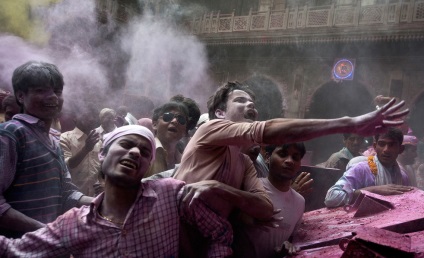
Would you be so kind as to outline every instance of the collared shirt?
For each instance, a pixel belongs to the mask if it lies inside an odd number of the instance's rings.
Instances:
[[[161,180],[151,180],[142,183],[137,198],[129,210],[123,225],[118,225],[106,220],[99,215],[98,210],[105,194],[98,195],[90,206],[84,206],[80,209],[74,208],[43,228],[26,234],[20,239],[8,239],[0,236],[0,257],[56,257],[71,254],[76,257],[178,257],[179,235],[180,218],[195,225],[203,235],[211,238],[211,242],[208,257],[224,257],[232,254],[230,246],[232,239],[232,233],[230,224],[207,208],[202,202],[195,202],[194,207],[180,204],[186,193],[183,182],[172,179],[163,179]]]
[[[235,123],[231,121],[222,119],[216,119],[203,124],[196,132],[185,149],[179,169],[175,173],[174,178],[190,183],[213,179],[231,186],[235,188],[262,195],[265,198],[271,203],[262,184],[257,177],[257,173],[253,164],[248,156],[240,152],[240,146],[251,144],[261,144],[265,126],[265,122],[241,123]]]
[[[16,114],[11,121],[0,124],[0,217],[11,207],[31,217],[44,223],[51,222],[60,214],[64,211],[76,206],[82,195],[72,183],[69,172],[60,153],[59,143],[53,136],[46,132],[44,122],[35,117],[25,114]],[[37,209],[27,207],[19,207],[26,202],[31,202],[37,205]],[[41,191],[36,195],[30,195],[38,184],[45,191]],[[60,191],[60,196],[56,196],[54,192],[49,192],[49,188],[43,188],[45,186],[51,187]],[[19,153],[25,156],[34,152],[34,157],[23,161]],[[60,205],[55,206],[51,205],[54,198],[61,198]],[[17,178],[27,183],[17,185]],[[42,162],[47,159],[48,163],[37,165],[38,160]],[[17,192],[12,196],[9,196],[12,188]],[[22,173],[31,173],[32,170],[32,175],[28,176],[22,176]],[[50,174],[56,175],[51,178],[44,178]],[[12,206],[9,202],[12,197],[14,200]],[[30,166],[31,170],[26,165]]]
[[[73,168],[69,168],[71,175],[73,183],[78,186],[81,192],[88,196],[95,196],[93,185],[97,180],[98,171],[100,166],[98,155],[101,147],[101,141],[95,144],[93,150],[88,153],[80,163],[79,165]],[[85,146],[85,142],[88,137],[85,133],[80,130],[80,129],[76,127],[71,131],[65,132],[61,134],[60,139],[60,145],[63,151],[65,161],[68,166],[69,159],[75,155]]]
[[[400,169],[396,161],[396,164],[390,168],[384,167],[378,160],[376,155],[373,159],[377,166],[377,177],[372,173],[367,161],[358,163],[345,172],[343,176],[337,181],[335,185],[328,190],[325,200],[326,207],[336,207],[352,203],[354,201],[353,196],[355,190],[364,188],[370,186],[383,185],[390,184],[409,185],[409,180],[407,175],[402,171]]]
[[[345,147],[343,147],[339,152],[333,153],[327,161],[323,163],[323,166],[327,168],[336,168],[344,171],[349,161],[354,157],[352,153]]]

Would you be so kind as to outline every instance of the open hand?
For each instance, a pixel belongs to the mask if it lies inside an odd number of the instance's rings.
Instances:
[[[84,148],[89,152],[93,150],[96,143],[100,140],[100,136],[98,132],[95,130],[91,130],[89,134],[88,135],[87,139],[85,140],[85,144]]]
[[[361,189],[361,190],[365,190],[370,192],[372,193],[379,194],[384,196],[391,195],[397,195],[402,194],[409,191],[413,190],[414,188],[409,186],[397,185],[393,184],[390,184],[386,185],[372,186]]]
[[[287,254],[287,253],[291,255],[297,253],[300,249],[288,241],[284,241],[282,245],[275,248],[274,251],[278,254]]]
[[[313,183],[313,179],[310,178],[310,173],[306,172],[302,172],[299,176],[294,179],[291,185],[291,186],[293,189],[304,197],[305,197],[312,193],[313,189],[312,187]]]
[[[402,101],[395,105],[396,100],[394,98],[378,110],[359,116],[354,118],[355,133],[366,136],[373,135],[384,132],[387,127],[398,126],[403,124],[405,122],[400,118],[402,118],[409,113],[409,110],[407,109],[397,112],[404,106],[405,102]]]

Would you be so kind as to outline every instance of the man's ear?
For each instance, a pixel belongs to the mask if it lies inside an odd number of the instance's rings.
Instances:
[[[20,90],[18,91],[16,91],[15,94],[17,100],[20,105],[23,105],[23,102],[24,92]]]
[[[220,109],[217,109],[215,112],[215,116],[220,119],[224,119],[225,117],[226,112]]]
[[[152,121],[152,127],[155,133],[157,130],[157,128],[158,120],[154,121]]]

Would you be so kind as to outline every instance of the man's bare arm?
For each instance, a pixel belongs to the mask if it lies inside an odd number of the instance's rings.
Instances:
[[[207,180],[196,183],[190,184],[186,186],[189,192],[185,196],[183,201],[190,205],[190,203],[199,199],[216,212],[226,217],[229,213],[228,209],[234,207],[239,209],[239,210],[256,219],[263,220],[271,219],[274,214],[273,205],[268,199],[259,194],[254,194],[246,191],[240,190],[214,180]]]
[[[45,226],[46,225],[42,223],[29,217],[18,211],[12,208],[9,208],[0,218],[0,227],[10,230],[20,232],[29,232],[34,231]]]
[[[296,142],[309,140],[313,138],[336,133],[355,133],[368,136],[383,132],[386,127],[402,125],[404,120],[398,120],[406,115],[410,110],[397,111],[405,105],[404,100],[395,105],[395,99],[392,99],[391,101],[378,110],[356,117],[345,117],[333,119],[273,119],[266,122],[263,139],[264,144],[280,144],[290,142]]]

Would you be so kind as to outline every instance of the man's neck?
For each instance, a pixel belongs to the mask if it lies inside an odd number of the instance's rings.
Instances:
[[[140,187],[136,188],[127,188],[113,185],[106,180],[105,187],[105,191],[104,198],[101,205],[100,210],[102,215],[107,217],[115,221],[120,222],[124,222],[125,219],[129,210],[135,201],[137,197]]]
[[[291,184],[291,180],[289,179],[274,178],[274,177],[270,175],[269,174],[268,179],[274,187],[278,189],[278,190],[282,192],[286,192],[289,191]]]

